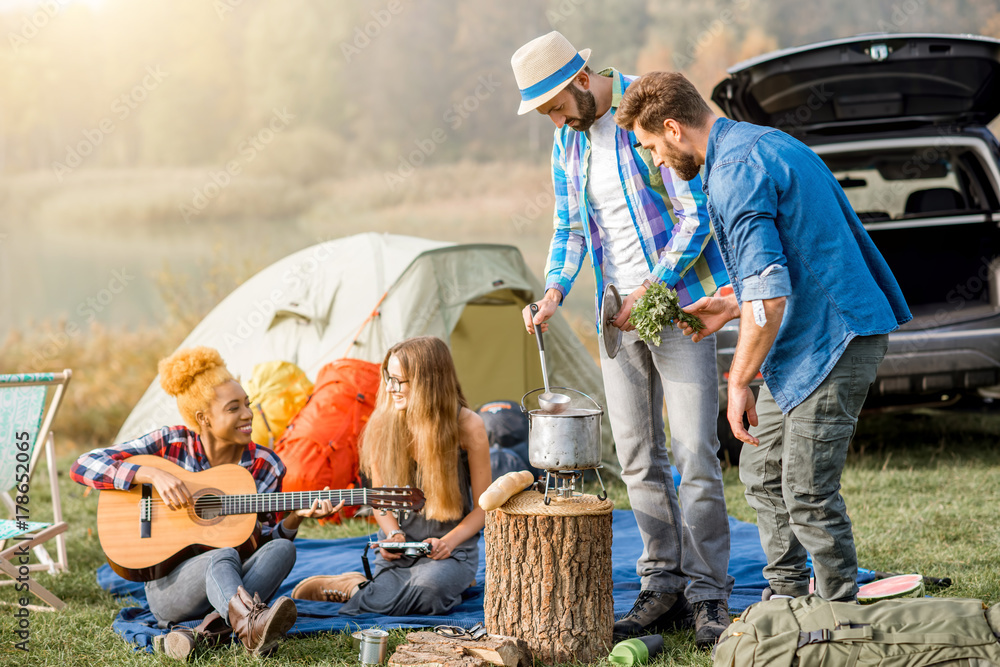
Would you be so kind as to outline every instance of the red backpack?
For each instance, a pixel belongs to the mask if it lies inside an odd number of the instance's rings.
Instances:
[[[274,449],[288,469],[282,483],[282,491],[305,491],[320,490],[327,486],[334,490],[360,487],[358,444],[359,434],[373,411],[380,382],[380,366],[374,363],[353,359],[342,359],[327,364],[318,373],[314,389],[307,403],[290,423]],[[356,507],[344,508],[344,516],[353,516]]]

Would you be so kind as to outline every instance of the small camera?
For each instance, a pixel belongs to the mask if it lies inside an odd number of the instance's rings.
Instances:
[[[378,547],[387,551],[397,553],[401,553],[406,556],[415,557],[429,554],[431,551],[431,545],[425,542],[396,542],[385,541],[376,543]]]

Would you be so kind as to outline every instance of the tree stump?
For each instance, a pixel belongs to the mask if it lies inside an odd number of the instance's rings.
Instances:
[[[553,498],[549,507],[544,504],[540,492],[529,490],[516,495],[500,508],[487,514],[485,530],[486,579],[485,584],[485,623],[488,633],[524,639],[536,658],[547,664],[573,662],[590,663],[606,657],[612,645],[613,613],[611,545],[613,503],[587,494],[569,499]]]

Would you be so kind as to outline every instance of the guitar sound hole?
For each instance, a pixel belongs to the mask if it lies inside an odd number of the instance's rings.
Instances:
[[[198,518],[206,521],[210,521],[221,517],[221,501],[219,497],[210,495],[205,495],[198,498],[195,503],[195,513]]]

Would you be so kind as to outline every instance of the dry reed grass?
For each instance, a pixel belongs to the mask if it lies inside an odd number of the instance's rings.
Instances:
[[[156,374],[156,363],[181,340],[181,331],[164,328],[130,331],[123,329],[109,329],[96,324],[74,337],[68,337],[62,346],[54,342],[64,329],[56,323],[45,323],[29,335],[17,331],[9,333],[0,350],[0,368],[5,372],[28,372],[59,371],[65,368],[73,369],[73,377],[54,427],[59,452],[79,451],[86,448],[111,444],[120,426]],[[44,355],[44,361],[36,367],[33,361]]]

